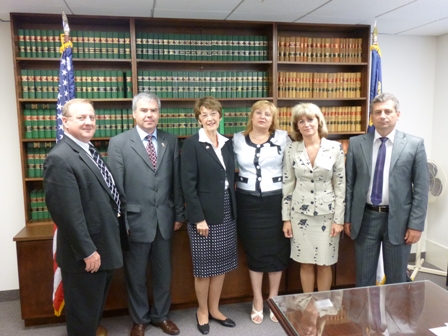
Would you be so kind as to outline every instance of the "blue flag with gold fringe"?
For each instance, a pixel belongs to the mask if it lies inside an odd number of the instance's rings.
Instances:
[[[382,93],[382,79],[381,56],[381,50],[377,42],[377,29],[375,24],[373,35],[373,39],[371,47],[370,46],[371,52],[371,71],[370,94],[370,101],[372,101],[378,94]],[[372,122],[372,111],[369,111],[369,123],[368,127],[367,132],[374,132],[375,128]]]

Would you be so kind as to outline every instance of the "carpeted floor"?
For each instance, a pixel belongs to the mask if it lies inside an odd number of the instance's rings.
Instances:
[[[265,318],[262,324],[256,325],[250,321],[249,315],[251,308],[251,302],[237,304],[225,305],[221,307],[223,313],[234,320],[237,325],[235,328],[226,328],[213,321],[210,322],[210,335],[217,336],[224,336],[228,335],[237,336],[271,336],[284,335],[283,330],[279,324],[271,321],[268,315],[269,311],[266,304],[264,310]],[[65,324],[48,325],[35,327],[25,327],[20,314],[20,304],[18,300],[0,302],[0,336],[66,336]],[[201,335],[196,328],[195,314],[196,308],[191,309],[172,311],[169,317],[179,326],[182,336],[197,336]],[[109,336],[119,336],[129,335],[130,330],[132,323],[128,315],[119,317],[104,318],[102,324],[109,330]],[[448,289],[446,285],[446,277],[431,274],[422,272],[418,272],[415,281],[424,280],[429,280],[437,284],[443,288]],[[160,329],[150,326],[146,330],[145,335],[158,336],[166,335]]]

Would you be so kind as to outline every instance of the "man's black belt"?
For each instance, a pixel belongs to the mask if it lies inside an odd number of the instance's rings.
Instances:
[[[389,211],[389,207],[388,205],[384,205],[374,206],[370,204],[366,203],[366,209],[377,212],[384,213],[388,213]]]

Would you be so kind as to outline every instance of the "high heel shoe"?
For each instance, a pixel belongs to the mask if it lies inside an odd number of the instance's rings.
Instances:
[[[272,311],[271,309],[270,311],[270,318],[272,322],[278,323],[278,321],[276,317]]]
[[[232,320],[229,318],[223,319],[225,320],[221,320],[214,318],[210,313],[209,316],[209,320],[213,320],[219,323],[223,326],[228,327],[232,327],[232,328],[236,326],[236,323]]]
[[[197,314],[195,314],[197,322],[197,327],[200,332],[205,335],[209,333],[210,328],[209,327],[209,323],[208,323],[201,325],[200,326]]]
[[[251,319],[253,323],[257,324],[261,324],[263,321],[263,308],[259,311],[256,310],[253,304],[252,306]],[[256,317],[259,317],[260,319],[260,321],[255,320]]]

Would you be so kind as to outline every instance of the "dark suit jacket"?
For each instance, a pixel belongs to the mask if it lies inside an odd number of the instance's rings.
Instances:
[[[122,266],[122,255],[120,244],[118,209],[99,169],[87,153],[67,136],[58,142],[48,155],[44,163],[44,186],[46,197],[46,203],[51,216],[58,228],[57,241],[57,263],[62,270],[69,272],[85,272],[84,258],[88,257],[96,251],[100,254],[101,260],[100,270],[109,270],[118,268]]]
[[[231,140],[227,141],[221,150],[226,168],[222,166],[214,150],[209,143],[203,143],[199,142],[199,136],[197,133],[184,141],[181,158],[182,172],[182,185],[185,197],[187,217],[191,223],[197,223],[206,219],[207,224],[218,224],[223,222],[224,214],[224,196],[225,178],[227,177],[229,184],[232,208],[234,217],[236,218],[236,206],[234,184],[234,176],[235,172],[233,146]]]
[[[388,232],[390,243],[397,245],[402,244],[407,228],[423,231],[428,201],[429,181],[429,174],[427,164],[427,159],[423,139],[401,132],[397,130],[394,141],[389,174],[389,199]],[[345,222],[351,222],[351,238],[356,239],[361,226],[372,170],[372,156],[374,133],[372,132],[351,138],[346,160],[346,199]]]
[[[173,234],[175,221],[185,222],[184,213],[184,205],[180,177],[180,163],[178,141],[177,137],[161,130],[157,130],[158,137],[157,142],[157,166],[155,171],[135,127],[110,139],[108,151],[108,164],[113,173],[117,187],[126,204],[125,214],[129,228],[130,241],[134,242],[149,243],[153,241],[156,235],[158,225],[164,239],[170,239]]]

